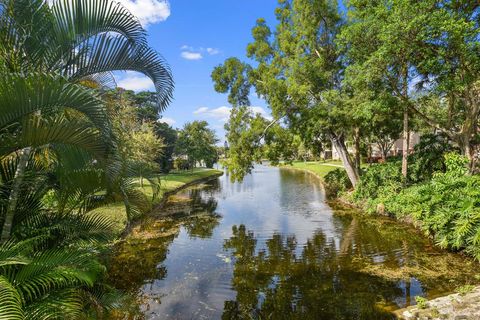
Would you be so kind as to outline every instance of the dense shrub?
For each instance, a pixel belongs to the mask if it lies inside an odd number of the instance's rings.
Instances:
[[[339,193],[344,192],[352,188],[352,185],[345,170],[343,169],[335,169],[327,174],[324,178],[325,191],[327,198],[333,198],[337,197]]]
[[[448,137],[441,135],[428,134],[422,136],[419,143],[414,148],[415,151],[409,158],[408,182],[415,183],[430,180],[435,172],[445,172],[446,168],[444,157],[445,154],[454,150],[454,147],[449,142]]]
[[[403,183],[403,177],[401,173],[401,163],[398,161],[393,161],[382,164],[374,164],[367,168],[363,173],[360,181],[352,197],[357,201],[372,199],[376,198],[385,191],[389,193],[393,192],[396,193],[402,189]]]
[[[382,204],[387,212],[398,218],[411,217],[427,235],[432,236],[437,244],[445,248],[457,250],[463,249],[480,261],[480,175],[473,176],[467,175],[467,159],[455,153],[447,153],[444,158],[446,172],[434,174],[430,181],[414,185],[397,192],[388,192],[384,185],[375,193],[376,197],[368,199],[363,202],[368,211],[375,211],[377,204]]]
[[[187,160],[182,158],[176,158],[174,161],[174,168],[177,170],[190,170],[192,167],[191,163]]]

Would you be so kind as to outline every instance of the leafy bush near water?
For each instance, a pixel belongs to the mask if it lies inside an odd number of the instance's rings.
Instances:
[[[352,185],[345,170],[343,169],[335,169],[327,174],[324,178],[324,182],[325,190],[327,198],[333,198],[337,197],[340,193],[344,192],[352,188]]]
[[[415,152],[411,155],[409,157],[408,179],[410,183],[416,183],[429,180],[432,178],[434,173],[439,172],[445,172],[446,166],[444,159],[444,154],[455,151],[455,149],[449,142],[448,137],[441,134],[427,134],[422,136],[419,143],[414,148]]]
[[[401,171],[401,163],[397,161],[393,161],[382,164],[373,164],[366,170],[362,173],[361,179],[354,192],[353,197],[355,201],[367,200],[381,198],[384,194],[387,195],[393,193],[398,193],[403,187],[403,177]]]
[[[447,153],[444,162],[446,171],[434,174],[431,180],[404,188],[397,181],[397,173],[395,164],[379,165],[368,169],[353,197],[358,203],[362,203],[369,212],[374,212],[379,204],[383,205],[386,212],[398,218],[412,217],[415,221],[426,234],[433,237],[436,243],[442,247],[457,250],[464,249],[468,253],[480,261],[480,176],[476,175],[472,176],[468,175],[466,167],[467,159],[455,153]],[[379,177],[376,181],[373,176],[380,173],[384,180]]]

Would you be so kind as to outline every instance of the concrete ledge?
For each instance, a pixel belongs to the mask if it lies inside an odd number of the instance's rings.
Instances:
[[[395,311],[395,315],[400,319],[407,320],[480,320],[480,287],[477,287],[470,292],[463,294],[453,294],[428,301],[423,309],[418,306],[415,306]]]

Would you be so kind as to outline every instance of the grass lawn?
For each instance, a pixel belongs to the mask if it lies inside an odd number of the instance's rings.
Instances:
[[[193,181],[208,177],[223,172],[218,170],[212,169],[197,168],[191,171],[185,171],[175,172],[165,175],[159,175],[161,182],[161,188],[160,193],[157,198],[153,200],[153,204],[159,203],[165,193],[173,190]],[[91,212],[91,214],[100,215],[110,218],[114,223],[115,232],[119,234],[124,230],[127,220],[125,207],[123,202],[118,202],[97,209]],[[143,189],[138,181],[137,186],[147,197],[148,199],[152,199],[152,191],[149,181],[143,180]]]
[[[312,172],[316,174],[322,178],[331,171],[332,171],[338,168],[343,168],[343,167],[340,161],[329,161],[307,162],[300,161],[298,162],[293,162],[292,165],[285,165],[285,167],[291,167],[308,171]]]

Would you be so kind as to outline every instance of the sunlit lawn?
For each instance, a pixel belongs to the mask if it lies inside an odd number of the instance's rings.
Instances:
[[[160,181],[160,191],[157,197],[153,200],[153,191],[148,180],[143,179],[143,187],[142,187],[139,179],[136,186],[155,204],[160,202],[164,193],[180,187],[190,182],[220,173],[221,171],[210,169],[198,168],[193,170],[187,171],[173,172],[167,175],[159,175]],[[117,233],[121,233],[125,227],[127,220],[125,207],[122,201],[117,203],[111,204],[94,210],[91,214],[99,215],[107,217],[114,223],[114,228]]]
[[[343,168],[341,161],[324,161],[306,162],[300,161],[298,162],[293,162],[292,165],[286,165],[286,167],[291,167],[305,170],[310,171],[316,174],[322,178],[327,174],[332,171],[338,168]]]

